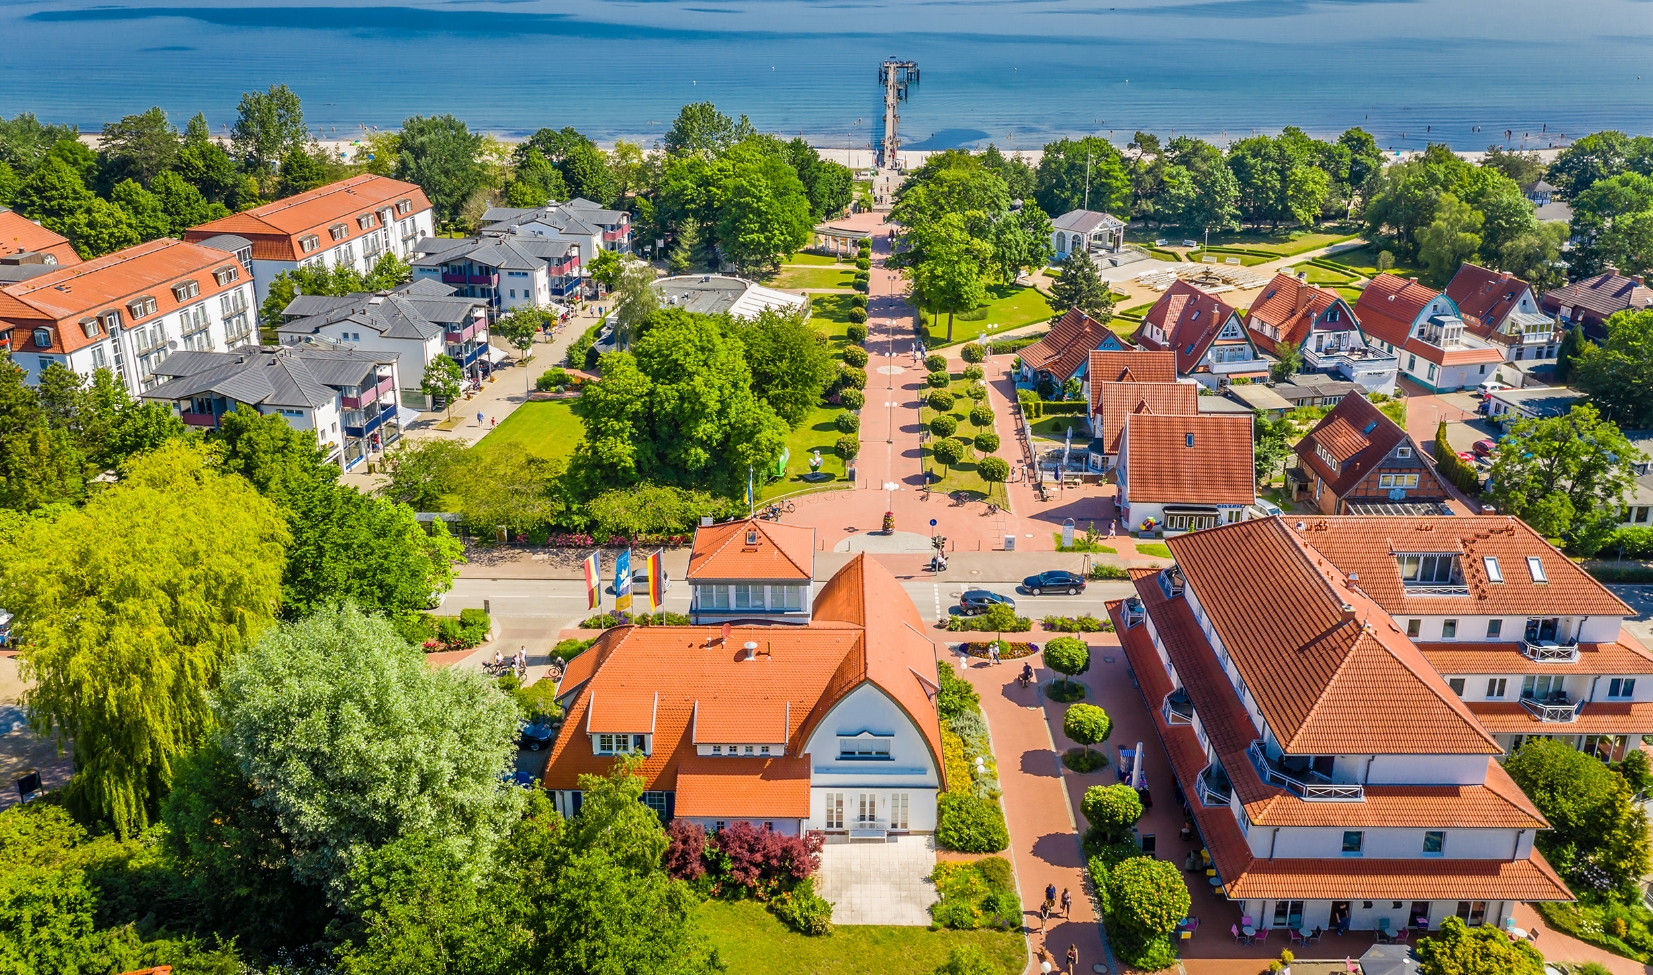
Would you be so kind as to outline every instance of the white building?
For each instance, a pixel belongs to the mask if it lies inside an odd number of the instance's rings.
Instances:
[[[362,174],[194,227],[185,233],[185,241],[201,241],[220,234],[233,234],[251,242],[253,275],[260,304],[276,275],[302,265],[350,266],[364,273],[386,252],[410,261],[415,255],[414,244],[435,232],[434,210],[421,189],[413,184],[373,174]]]
[[[819,829],[830,842],[934,831],[938,793],[945,786],[939,719],[935,706],[937,657],[917,610],[888,571],[862,553],[847,564],[814,595],[812,621],[805,625],[658,626],[613,628],[570,663],[558,689],[568,717],[544,769],[543,781],[563,815],[578,815],[582,800],[578,776],[606,773],[619,755],[641,754],[646,803],[665,819],[684,818],[713,830],[742,819],[789,835]],[[773,571],[760,542],[752,570],[755,579]]]
[[[232,252],[164,237],[78,264],[71,264],[0,287],[0,342],[33,383],[47,366],[55,362],[88,377],[101,368],[110,369],[135,397],[158,384],[157,369],[166,358],[181,351],[221,351],[257,342],[253,282]]]
[[[1166,536],[1244,520],[1256,499],[1251,413],[1162,414],[1140,407],[1124,416],[1115,466],[1122,520],[1127,531],[1162,531]],[[1186,408],[1186,399],[1181,406],[1161,400],[1161,408]]]
[[[484,299],[493,316],[517,307],[550,307],[578,290],[582,262],[580,244],[519,234],[461,238],[424,238],[416,244],[417,255],[412,262],[413,279],[449,285],[457,296]]]
[[[691,587],[690,622],[701,624],[772,622],[781,623],[809,623],[813,596],[813,573],[816,530],[752,519],[702,527],[696,532],[686,579]]]
[[[1506,361],[1550,360],[1556,357],[1561,335],[1554,318],[1542,312],[1530,286],[1523,280],[1509,273],[1466,263],[1462,265],[1446,288],[1445,294],[1452,299],[1470,330],[1504,351]]]
[[[481,218],[482,234],[487,235],[523,235],[578,244],[588,262],[605,250],[626,254],[633,253],[632,231],[629,213],[602,207],[590,200],[576,198],[565,203],[554,202],[540,208],[488,208]]]
[[[1361,295],[1353,311],[1369,344],[1374,341],[1386,352],[1398,357],[1400,374],[1433,392],[1450,391],[1475,386],[1494,377],[1497,366],[1504,361],[1504,352],[1468,329],[1453,299],[1414,280],[1390,274],[1377,274]]]
[[[1108,213],[1080,209],[1068,212],[1054,219],[1052,223],[1052,242],[1055,262],[1063,261],[1073,252],[1083,250],[1095,256],[1106,254],[1119,254],[1123,249],[1126,224]]]
[[[801,312],[807,315],[810,307],[807,297],[762,286],[744,279],[728,275],[703,274],[667,277],[656,280],[654,285],[660,296],[662,306],[680,308],[691,312],[710,315],[725,314],[742,319],[755,319],[762,311],[772,309],[785,313]]]

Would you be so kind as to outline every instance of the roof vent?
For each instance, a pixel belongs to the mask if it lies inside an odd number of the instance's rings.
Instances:
[[[1348,575],[1348,581],[1352,584],[1356,583],[1360,580],[1357,572],[1350,572]]]
[[[759,645],[754,641],[748,641],[743,646],[743,650],[745,651],[744,660],[750,660],[754,659]]]
[[[1298,521],[1295,526],[1296,530],[1303,531],[1306,527],[1304,522]]]

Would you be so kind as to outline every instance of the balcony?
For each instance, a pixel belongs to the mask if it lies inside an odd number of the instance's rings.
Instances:
[[[486,274],[474,274],[447,272],[443,272],[441,278],[443,283],[453,285],[476,285],[497,288],[499,280],[498,273]]]
[[[1307,368],[1314,371],[1324,370],[1339,371],[1350,370],[1364,372],[1398,368],[1398,356],[1382,352],[1368,347],[1361,346],[1329,349],[1318,351],[1305,347],[1303,351],[1304,362]]]
[[[391,414],[390,410],[386,410],[366,419],[364,423],[359,424],[350,418],[346,418],[342,423],[345,434],[350,437],[363,438],[377,430]]]
[[[604,230],[602,236],[603,242],[612,242],[622,240],[629,234],[629,227],[620,227],[614,229]]]
[[[890,823],[886,820],[858,820],[849,823],[847,832],[849,840],[866,839],[885,840],[890,832]]]
[[[1199,776],[1196,783],[1199,799],[1204,806],[1227,806],[1231,804],[1232,787],[1226,773],[1219,764],[1211,764]]]
[[[1185,725],[1191,725],[1194,717],[1194,709],[1185,688],[1179,688],[1166,697],[1162,705],[1162,715],[1169,726]]]
[[[1522,652],[1528,658],[1536,662],[1553,663],[1575,663],[1579,654],[1577,641],[1563,643],[1552,640],[1524,637],[1521,642]]]
[[[366,405],[375,402],[392,389],[394,384],[391,378],[385,377],[375,386],[362,390],[355,396],[342,396],[342,408],[347,410],[360,409]]]
[[[1358,784],[1335,783],[1325,776],[1311,770],[1306,757],[1288,757],[1278,760],[1269,760],[1260,741],[1252,741],[1247,753],[1259,775],[1269,784],[1284,787],[1306,801],[1364,801],[1363,787]]]
[[[1543,701],[1527,698],[1523,698],[1519,703],[1540,722],[1553,723],[1570,723],[1576,720],[1584,705],[1584,700],[1571,701],[1564,694],[1547,696]]]
[[[1179,566],[1173,565],[1159,573],[1157,579],[1160,587],[1166,598],[1174,598],[1182,595],[1185,587],[1185,581]]]
[[[1122,606],[1122,613],[1126,628],[1131,628],[1141,624],[1145,619],[1145,610],[1139,597],[1131,596],[1126,599]]]
[[[1267,373],[1272,365],[1271,360],[1257,358],[1251,359],[1220,361],[1213,360],[1209,362],[1210,373],[1221,376],[1228,375],[1259,373]]]
[[[217,417],[211,413],[201,413],[190,411],[180,413],[180,419],[188,426],[211,428],[217,426]]]
[[[447,343],[454,344],[461,344],[473,338],[479,329],[485,327],[481,321],[475,321],[461,330],[450,330],[446,331],[444,338]]]

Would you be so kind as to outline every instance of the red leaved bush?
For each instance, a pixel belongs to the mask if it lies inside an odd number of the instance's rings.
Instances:
[[[666,830],[670,842],[663,858],[663,868],[674,878],[691,881],[698,879],[706,872],[704,855],[707,843],[704,827],[683,819],[674,819]]]
[[[766,827],[755,827],[748,821],[735,821],[714,836],[711,842],[725,857],[725,873],[728,879],[749,888],[771,885],[783,879],[800,880],[808,877],[819,867],[822,835],[790,836],[775,832]]]

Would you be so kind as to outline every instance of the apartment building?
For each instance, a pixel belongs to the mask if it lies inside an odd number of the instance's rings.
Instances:
[[[185,241],[202,241],[219,234],[233,234],[251,243],[252,269],[259,304],[267,297],[269,285],[277,275],[303,265],[348,266],[364,273],[386,252],[410,261],[415,255],[414,244],[435,232],[434,211],[422,190],[416,185],[374,174],[362,174],[194,227],[185,232]]]
[[[589,261],[605,250],[626,254],[634,252],[629,212],[605,208],[585,198],[575,198],[566,202],[553,202],[539,208],[488,208],[481,218],[482,234],[487,235],[523,235],[580,244],[580,252]]]
[[[188,426],[216,429],[225,414],[240,407],[280,416],[294,429],[314,431],[330,462],[350,471],[377,451],[399,439],[405,417],[400,413],[396,354],[305,345],[299,346],[249,346],[230,352],[183,352],[160,364],[156,374],[164,381],[144,394],[145,399],[170,404]]]
[[[88,377],[101,368],[111,370],[135,397],[159,384],[157,369],[166,358],[181,351],[224,351],[257,341],[253,284],[232,252],[164,237],[81,263],[66,264],[0,288],[0,344],[26,372],[29,382],[37,382],[41,372],[54,362]]]
[[[546,307],[578,291],[581,269],[580,244],[519,234],[461,238],[424,238],[416,244],[417,256],[412,260],[414,281],[434,281],[454,287],[456,296],[483,299],[493,315],[518,307]]]
[[[1400,374],[1432,392],[1451,391],[1474,386],[1493,377],[1495,368],[1504,361],[1504,351],[1469,330],[1452,298],[1414,280],[1388,274],[1378,274],[1361,294],[1354,311],[1365,334],[1400,359]]]
[[[1473,925],[1502,923],[1520,902],[1571,900],[1571,892],[1534,846],[1535,834],[1549,824],[1497,762],[1505,748],[1370,592],[1379,574],[1401,589],[1415,551],[1436,555],[1451,546],[1399,540],[1393,553],[1378,518],[1319,518],[1297,530],[1278,518],[1256,519],[1170,539],[1177,564],[1165,570],[1134,569],[1135,596],[1108,606],[1144,698],[1225,894],[1262,928],[1331,928],[1342,917],[1355,929],[1432,929],[1454,915]],[[1327,536],[1311,527],[1329,521],[1355,526],[1373,560],[1357,579],[1317,547]],[[1415,519],[1430,525],[1460,519]],[[1258,611],[1283,604],[1290,612]]]

